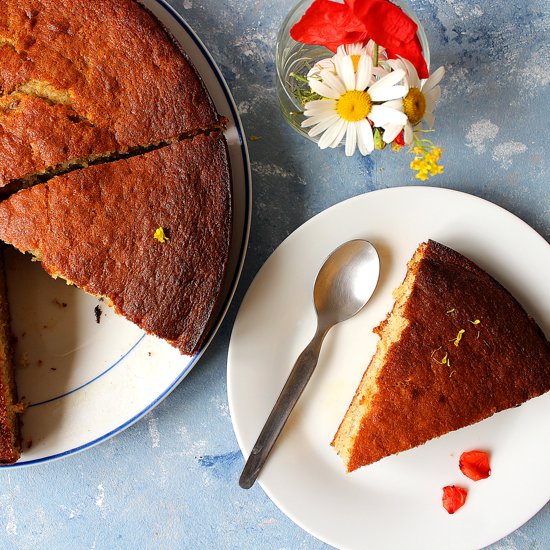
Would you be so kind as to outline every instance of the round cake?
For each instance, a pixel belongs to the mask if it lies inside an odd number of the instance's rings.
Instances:
[[[0,238],[35,256],[52,276],[63,278],[87,292],[105,299],[115,310],[146,331],[166,340],[183,354],[195,355],[200,349],[215,320],[229,254],[232,219],[231,179],[227,146],[223,134],[225,119],[217,113],[205,86],[186,55],[154,16],[134,0],[1,0],[0,13]],[[1,316],[0,372],[0,463],[13,462],[20,456],[16,413],[21,409],[15,391],[9,344],[8,312],[5,306]]]

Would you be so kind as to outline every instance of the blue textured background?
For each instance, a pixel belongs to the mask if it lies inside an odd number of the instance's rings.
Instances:
[[[236,299],[220,332],[198,366],[166,400],[140,422],[104,444],[65,460],[33,468],[0,472],[0,545],[4,548],[224,548],[316,549],[328,548],[293,524],[269,501],[259,486],[244,492],[236,483],[244,462],[233,434],[226,396],[226,359],[231,327],[244,292],[262,263],[285,237],[313,215],[346,198],[375,189],[415,183],[406,154],[378,153],[369,158],[346,159],[342,149],[320,152],[315,145],[296,135],[279,116],[274,85],[274,46],[278,27],[295,0],[175,0],[171,2],[201,37],[225,75],[240,111],[247,134],[262,138],[249,143],[254,181],[253,227],[247,261]],[[447,66],[434,138],[444,149],[445,173],[430,184],[472,193],[503,206],[529,223],[546,238],[550,237],[549,145],[550,25],[549,1],[417,0],[411,2],[427,32],[432,50],[432,67]],[[492,545],[492,550],[550,549],[550,504],[536,516],[512,535]]]

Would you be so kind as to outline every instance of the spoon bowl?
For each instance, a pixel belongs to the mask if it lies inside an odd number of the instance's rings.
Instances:
[[[314,306],[317,314],[317,327],[315,335],[298,358],[249,456],[239,480],[239,485],[246,489],[253,485],[292,411],[316,367],[323,340],[328,332],[333,326],[354,316],[364,307],[374,292],[379,278],[380,268],[379,258],[375,248],[370,242],[363,240],[353,240],[345,243],[332,252],[325,261],[317,276],[313,291]]]
[[[373,294],[378,281],[380,270],[380,263],[376,249],[370,242],[363,240],[353,240],[345,243],[331,253],[321,268],[317,276],[314,287],[314,304],[318,317],[324,317],[336,324],[356,315],[365,305]]]

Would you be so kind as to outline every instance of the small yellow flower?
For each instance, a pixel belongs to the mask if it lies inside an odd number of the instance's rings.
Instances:
[[[164,243],[168,241],[168,238],[163,228],[161,227],[160,227],[155,230],[154,234],[154,238],[160,242],[160,243]]]
[[[421,140],[416,140],[416,145],[412,148],[412,152],[416,157],[410,162],[410,168],[418,173],[414,176],[418,179],[425,182],[428,178],[444,172],[444,166],[437,163],[442,155],[442,150],[434,145],[431,141],[425,139]]]

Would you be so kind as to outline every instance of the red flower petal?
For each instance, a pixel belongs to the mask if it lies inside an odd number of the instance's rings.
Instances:
[[[346,4],[349,6],[356,18],[364,24],[369,37],[378,44],[386,48],[389,58],[400,56],[410,61],[416,69],[420,79],[428,78],[429,72],[422,52],[422,48],[417,34],[418,26],[403,10],[388,0],[346,0]]]
[[[467,494],[467,490],[463,488],[454,486],[447,486],[443,488],[443,493],[442,502],[443,506],[449,514],[453,514],[460,508],[464,505],[466,498]]]
[[[399,146],[402,147],[405,145],[404,140],[404,131],[402,130],[396,137],[393,142],[394,143]]]
[[[299,42],[324,46],[334,51],[341,45],[369,41],[364,24],[355,17],[347,5],[328,0],[315,0],[304,15],[291,29],[290,33],[293,39]]]
[[[362,22],[370,37],[377,43],[388,49],[399,47],[401,44],[410,42],[416,34],[418,28],[412,19],[403,12],[403,10],[388,0],[365,0],[361,1],[353,0],[348,0],[348,4],[351,8],[354,16]]]
[[[459,462],[459,466],[462,473],[472,480],[476,481],[490,477],[491,472],[488,453],[487,452],[476,450],[466,452],[462,453]]]
[[[403,57],[412,63],[416,70],[420,79],[424,79],[429,77],[429,73],[427,65],[423,55],[421,44],[416,34],[411,42],[401,44],[397,49],[387,48],[388,58],[397,58],[397,56]]]

